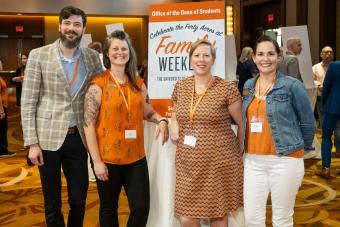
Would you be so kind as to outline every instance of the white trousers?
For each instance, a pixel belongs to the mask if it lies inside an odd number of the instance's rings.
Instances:
[[[281,157],[273,155],[260,155],[246,154],[244,166],[244,203],[245,223],[246,227],[265,227],[266,213],[266,205],[269,192],[271,193],[272,213],[272,224],[276,227],[293,227],[293,219],[294,207],[296,195],[301,184],[304,174],[304,163],[303,158]]]

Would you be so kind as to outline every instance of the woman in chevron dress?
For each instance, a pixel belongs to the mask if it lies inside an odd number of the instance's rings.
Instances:
[[[189,54],[190,62],[194,71],[194,75],[177,82],[174,89],[172,97],[174,108],[170,131],[170,138],[177,143],[176,158],[175,212],[180,218],[182,226],[200,226],[200,219],[210,219],[211,226],[227,226],[227,214],[234,211],[243,206],[243,167],[242,154],[240,146],[242,132],[241,105],[241,98],[237,88],[233,83],[210,74],[216,57],[216,49],[208,40],[199,40],[192,44]],[[230,126],[233,118],[239,129],[237,137]]]

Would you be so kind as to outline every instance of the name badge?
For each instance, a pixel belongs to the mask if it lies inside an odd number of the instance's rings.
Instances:
[[[187,134],[184,138],[184,144],[189,146],[191,147],[195,147],[196,145],[197,138],[193,136],[189,135],[191,136],[187,136]]]
[[[135,129],[131,130],[125,130],[125,139],[136,139],[137,137],[137,133]]]
[[[250,127],[251,125],[251,132],[256,133],[262,133],[263,131],[263,126],[262,122],[258,121],[254,122],[251,122]]]

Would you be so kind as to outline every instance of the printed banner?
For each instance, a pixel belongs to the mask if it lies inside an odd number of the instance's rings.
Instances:
[[[170,99],[176,81],[184,78],[193,74],[189,59],[189,52],[191,44],[198,39],[208,39],[217,49],[216,58],[212,74],[225,79],[225,16],[224,1],[215,1],[213,2],[203,2],[181,3],[154,5],[149,5],[149,39],[148,62],[148,90],[152,105],[160,113],[164,116],[170,117],[171,104]]]

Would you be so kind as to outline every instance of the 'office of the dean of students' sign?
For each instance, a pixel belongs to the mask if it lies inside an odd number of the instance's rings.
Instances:
[[[225,22],[224,18],[225,14],[223,1],[215,1],[213,2],[203,2],[181,3],[154,5],[149,5],[149,39],[148,62],[148,90],[151,102],[155,109],[166,117],[170,117],[171,95],[176,81],[186,77],[192,75],[192,69],[189,60],[189,52],[191,44],[198,39],[206,39],[213,43],[217,50],[215,63],[212,74],[225,79]]]

